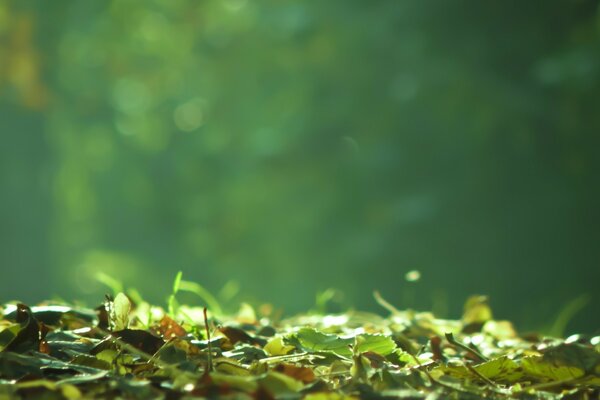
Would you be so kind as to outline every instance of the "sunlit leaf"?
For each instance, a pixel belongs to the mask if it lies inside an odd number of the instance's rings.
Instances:
[[[270,393],[276,396],[286,395],[299,392],[304,386],[303,382],[297,379],[291,377],[283,373],[271,371],[269,371],[266,375],[259,380],[261,387],[265,389]]]
[[[184,328],[167,315],[164,315],[157,326],[157,330],[160,335],[165,339],[170,339],[176,337],[183,337],[187,335],[187,333]]]
[[[364,334],[359,335],[361,340],[357,343],[356,351],[361,352],[371,352],[376,353],[383,356],[386,356],[394,352],[396,348],[396,344],[393,339],[388,336],[380,335]]]
[[[80,390],[75,386],[68,383],[64,383],[60,384],[47,380],[35,380],[33,381],[29,381],[16,384],[17,388],[22,391],[26,391],[29,389],[43,389],[53,391],[59,391],[65,399],[72,400],[76,400],[81,398],[82,394]]]
[[[0,323],[0,395],[30,397],[40,392],[49,399],[115,397],[142,399],[168,396],[216,398],[301,398],[326,399],[381,398],[416,399],[437,398],[507,399],[516,396],[542,400],[559,400],[564,393],[583,398],[593,398],[599,385],[600,355],[596,338],[587,339],[583,334],[567,339],[521,339],[509,323],[490,320],[482,323],[436,319],[431,313],[418,313],[395,310],[388,319],[356,312],[331,316],[317,314],[301,315],[281,323],[249,314],[204,319],[204,308],[183,306],[179,312],[188,314],[180,325],[161,308],[147,304],[134,311],[128,297],[120,293],[99,308],[111,314],[99,320],[85,317],[86,310],[71,306],[51,306],[33,309],[23,304],[3,308],[7,311]],[[57,324],[51,326],[37,320],[35,315]]]
[[[478,324],[482,324],[492,319],[492,313],[491,309],[488,304],[488,300],[486,296],[471,296],[466,302],[464,306],[464,310],[462,320],[465,325]]]
[[[286,345],[282,337],[280,336],[274,336],[264,347],[265,352],[272,356],[279,356],[287,354],[292,351],[295,347],[290,345]]]
[[[314,329],[310,328],[302,328],[289,338],[297,341],[301,348],[306,351],[313,352],[317,352],[321,351],[330,352],[346,357],[350,357],[353,353],[350,347],[355,342],[354,337],[342,337],[332,334],[325,334]],[[381,335],[374,335],[364,334],[360,336],[361,340],[357,343],[357,351],[362,352],[371,351],[385,356],[391,354],[396,348],[395,342],[389,337]]]
[[[302,328],[289,337],[290,339],[298,342],[299,346],[305,351],[310,352],[321,352],[319,351],[331,352],[348,357],[352,355],[352,352],[349,347],[355,340],[348,338],[343,339],[333,334],[325,334],[314,329],[310,328]]]
[[[131,309],[131,303],[128,297],[124,293],[120,292],[115,296],[113,303],[113,317],[112,321],[114,330],[120,330],[127,329],[129,325],[129,317]]]
[[[544,359],[543,357],[531,356],[525,358],[520,362],[524,373],[528,376],[534,377],[543,381],[559,381],[580,378],[585,375],[585,371],[582,369],[575,366],[563,365],[557,365]]]

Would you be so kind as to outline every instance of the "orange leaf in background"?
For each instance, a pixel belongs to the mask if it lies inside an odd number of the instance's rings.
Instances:
[[[183,337],[187,335],[186,330],[174,320],[166,315],[160,320],[157,330],[160,335],[165,339],[169,339],[177,337]]]
[[[7,44],[5,48],[6,54],[4,60],[0,60],[0,70],[4,70],[5,79],[0,79],[0,88],[3,86],[1,80],[6,80],[6,83],[16,90],[20,104],[30,109],[39,111],[44,109],[47,105],[49,97],[49,91],[42,77],[43,75],[39,52],[35,38],[36,21],[32,13],[23,12],[12,15],[11,22],[11,31],[6,40]]]

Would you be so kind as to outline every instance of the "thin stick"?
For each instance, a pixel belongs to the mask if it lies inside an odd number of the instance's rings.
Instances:
[[[431,385],[437,384],[443,387],[450,388],[448,389],[461,391],[467,393],[469,392],[453,387],[452,385],[446,384],[435,379],[429,372],[426,368],[421,368],[423,369],[420,369],[427,377]],[[408,353],[420,367],[423,367],[423,364],[421,362],[415,355]]]
[[[480,361],[484,362],[489,361],[489,359],[475,349],[472,348],[457,341],[454,337],[452,333],[445,333],[445,336],[448,341],[448,342],[457,347],[458,347],[474,356]]]
[[[561,380],[541,383],[529,386],[523,387],[523,390],[541,390],[550,388],[566,384],[574,384],[581,383],[582,379],[587,377],[583,376],[581,377],[573,378],[569,378]]]
[[[213,370],[212,349],[210,334],[207,315],[207,307],[204,307],[203,311],[206,333],[208,345],[208,364],[207,369],[209,372]]]
[[[479,372],[472,366],[469,364],[465,363],[466,368],[475,375],[489,385],[495,388],[497,388],[498,387],[496,383]]]
[[[286,355],[269,357],[258,360],[259,363],[270,363],[279,361],[284,360],[297,360],[299,361],[304,360],[321,359],[326,357],[314,354],[310,354],[305,352],[303,353]]]
[[[315,375],[320,378],[324,377],[337,376],[350,375],[351,373],[351,371],[349,370],[347,371],[340,371],[327,373]]]

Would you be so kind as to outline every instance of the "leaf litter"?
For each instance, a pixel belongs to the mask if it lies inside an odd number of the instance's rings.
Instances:
[[[103,304],[94,310],[66,304],[44,304],[32,307],[20,303],[3,305],[0,323],[0,399],[82,399],[86,398],[175,399],[213,398],[236,399],[306,399],[310,400],[377,399],[600,399],[600,339],[577,335],[564,339],[531,335],[520,338],[509,321],[495,321],[484,296],[468,298],[462,320],[439,319],[430,313],[398,310],[376,293],[374,298],[390,313],[387,317],[355,311],[334,315],[308,314],[282,320],[266,317],[257,318],[253,309],[245,303],[238,315],[228,316],[219,311],[177,304],[175,296],[183,282],[178,274],[166,311],[143,302],[136,304],[123,292],[107,297]]]

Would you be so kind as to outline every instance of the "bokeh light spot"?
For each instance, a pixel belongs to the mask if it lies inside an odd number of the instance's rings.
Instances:
[[[151,95],[146,85],[142,81],[126,78],[117,81],[113,89],[113,104],[118,110],[127,114],[140,114],[147,111],[150,105],[150,101]]]
[[[406,281],[409,282],[415,282],[419,281],[421,277],[421,273],[417,270],[412,270],[408,272],[407,272],[405,276]]]
[[[174,121],[178,129],[185,132],[192,132],[204,124],[206,100],[200,98],[195,98],[178,106],[175,110],[173,115]]]

